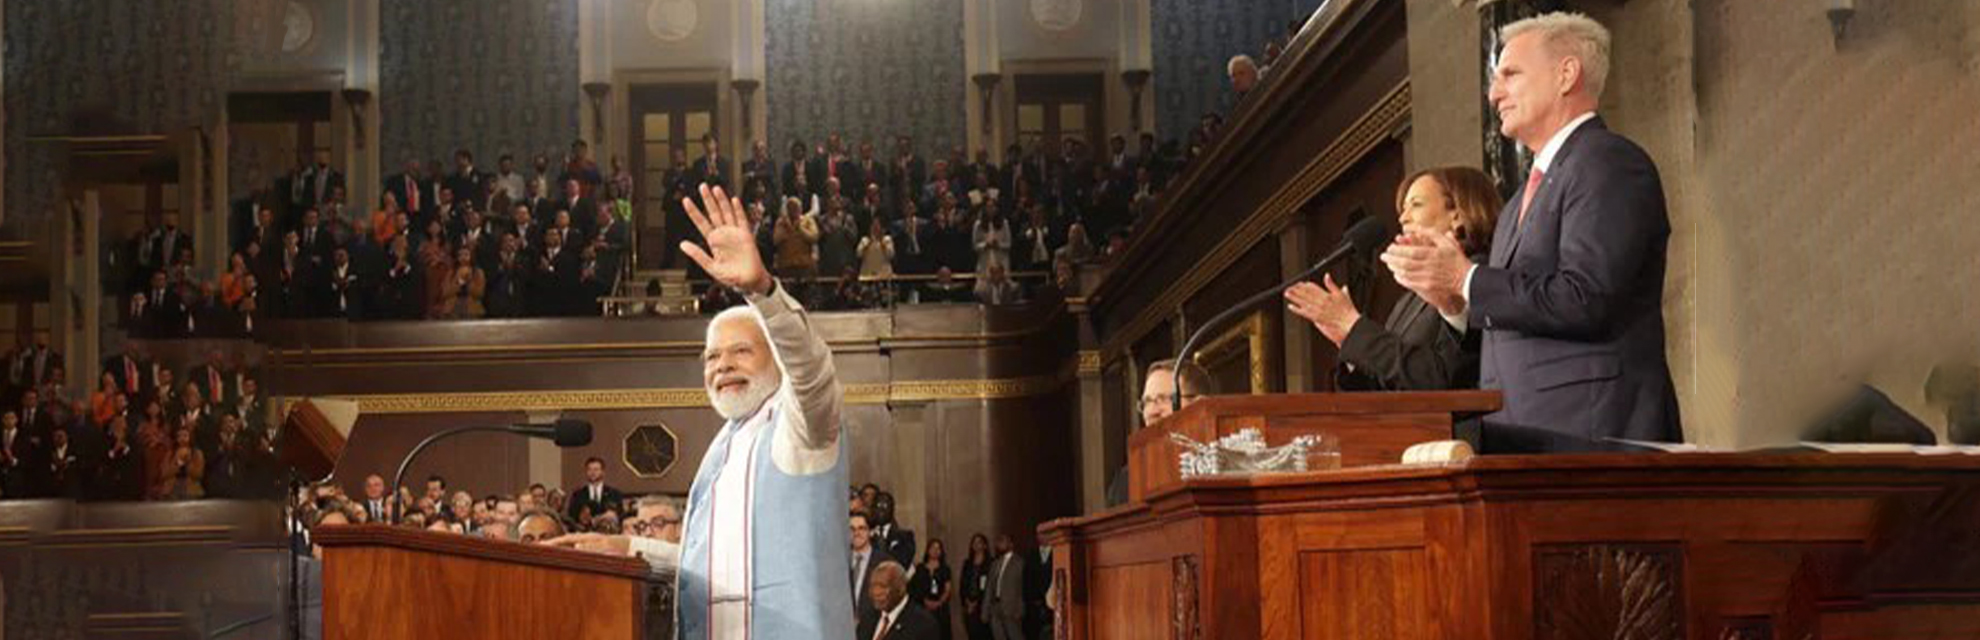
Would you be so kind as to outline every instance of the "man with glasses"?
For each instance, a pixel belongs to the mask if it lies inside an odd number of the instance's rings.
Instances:
[[[625,528],[628,533],[634,536],[678,544],[680,537],[681,514],[673,499],[665,496],[652,495],[641,497],[638,501],[634,518],[628,521]]]
[[[1193,362],[1178,364],[1175,359],[1157,361],[1148,367],[1142,390],[1140,405],[1141,423],[1143,427],[1154,424],[1170,416],[1174,412],[1180,380],[1181,406],[1186,407],[1202,397],[1216,393],[1214,382],[1205,369]],[[1127,501],[1127,470],[1124,466],[1114,474],[1107,487],[1107,504],[1114,507]]]

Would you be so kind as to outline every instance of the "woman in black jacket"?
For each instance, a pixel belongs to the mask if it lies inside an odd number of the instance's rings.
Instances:
[[[1382,323],[1366,322],[1345,288],[1337,286],[1330,275],[1321,283],[1303,282],[1285,291],[1289,311],[1307,320],[1339,349],[1339,367],[1336,373],[1337,387],[1343,390],[1434,390],[1476,387],[1478,380],[1480,334],[1460,332],[1449,324],[1435,307],[1414,294],[1404,295]],[[1470,167],[1443,167],[1420,171],[1402,182],[1397,191],[1397,209],[1406,235],[1451,235],[1471,256],[1487,256],[1501,202],[1488,176]]]

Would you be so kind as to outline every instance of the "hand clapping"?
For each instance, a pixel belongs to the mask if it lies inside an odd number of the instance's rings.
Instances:
[[[1463,292],[1464,281],[1472,265],[1454,236],[1450,234],[1410,234],[1398,237],[1381,256],[1399,284],[1415,293],[1446,315],[1462,314],[1466,308]]]
[[[1328,274],[1321,284],[1301,282],[1286,290],[1284,294],[1289,310],[1312,323],[1323,335],[1337,346],[1341,345],[1354,325],[1362,317],[1346,289],[1338,286]]]

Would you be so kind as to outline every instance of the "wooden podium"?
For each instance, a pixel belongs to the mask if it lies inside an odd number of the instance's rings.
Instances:
[[[647,563],[640,559],[377,525],[320,527],[312,536],[324,549],[324,637],[328,640],[368,640],[454,638],[644,638]]]
[[[1696,639],[1980,638],[1980,456],[1889,454],[1607,454],[1485,457],[1442,465],[1365,464],[1368,446],[1351,435],[1394,420],[1366,409],[1390,400],[1411,416],[1436,403],[1420,394],[1365,394],[1357,396],[1301,395],[1206,399],[1134,438],[1129,472],[1144,494],[1120,508],[1042,525],[1041,540],[1051,546],[1057,638],[1075,640],[1248,638]],[[1174,479],[1175,461],[1147,450],[1171,432],[1221,433],[1226,425],[1263,424],[1271,443],[1319,422],[1334,421],[1349,466],[1338,470],[1244,477]],[[1446,398],[1451,406],[1475,403],[1476,393]]]

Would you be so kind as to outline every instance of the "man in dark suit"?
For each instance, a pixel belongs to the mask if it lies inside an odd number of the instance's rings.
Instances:
[[[850,193],[863,195],[870,185],[878,185],[883,195],[891,185],[888,173],[888,165],[875,157],[875,149],[871,141],[862,141],[858,147],[856,158],[848,163],[845,174],[840,177]],[[855,197],[849,194],[848,198]]]
[[[37,488],[38,470],[42,467],[39,449],[38,435],[30,433],[23,425],[20,410],[8,409],[0,412],[0,497],[10,498],[31,497]]]
[[[414,219],[423,219],[424,214],[433,204],[434,198],[425,185],[421,164],[418,160],[407,160],[401,173],[390,176],[385,179],[386,190],[396,199],[402,210],[407,211]]]
[[[822,184],[822,179],[811,174],[813,164],[808,157],[808,147],[803,140],[793,140],[788,149],[788,160],[782,169],[778,186],[782,189],[779,195],[802,198],[811,195],[816,185]],[[799,185],[801,181],[806,186],[800,190]]]
[[[593,516],[601,515],[608,509],[622,509],[623,494],[616,488],[606,485],[604,481],[605,469],[603,459],[596,457],[591,457],[585,461],[584,472],[587,484],[570,491],[567,506],[567,516],[573,522],[580,522],[579,514],[588,509]]]
[[[466,149],[458,149],[454,155],[456,169],[446,177],[443,183],[446,188],[450,189],[457,200],[466,203],[475,208],[485,206],[486,202],[485,182],[488,176],[475,167],[472,153]]]
[[[302,206],[317,206],[328,200],[333,191],[344,186],[344,175],[330,166],[328,152],[317,152],[314,161],[301,175]]]
[[[992,630],[994,640],[1024,640],[1026,636],[1023,630],[1026,559],[1016,552],[1012,540],[1008,534],[999,534],[995,543],[996,558],[991,562],[985,596],[986,604],[983,613]]]
[[[543,247],[534,270],[538,279],[530,295],[530,303],[536,315],[567,315],[573,312],[573,302],[577,297],[581,273],[580,249],[563,243],[564,234],[546,232],[543,238]]]
[[[134,406],[139,397],[147,393],[149,388],[153,383],[147,375],[150,370],[150,364],[143,354],[139,342],[129,341],[122,352],[106,360],[103,364],[103,370],[112,373],[120,391],[131,397]]]
[[[696,184],[705,184],[713,186],[727,186],[730,166],[727,158],[719,155],[719,142],[713,132],[703,135],[702,142],[704,154],[693,163],[692,174]],[[592,211],[586,210],[587,215]]]
[[[891,493],[879,492],[870,510],[871,518],[873,543],[875,547],[885,550],[891,557],[910,563],[915,561],[917,548],[915,533],[911,530],[900,526],[895,520],[895,498]]]
[[[855,593],[855,597],[865,599],[873,610],[873,616],[858,619],[854,640],[934,640],[940,637],[937,625],[948,621],[938,621],[928,610],[907,596],[907,572],[901,564],[890,560],[876,566],[869,577],[869,585],[865,593]]]
[[[577,179],[569,179],[564,182],[564,191],[561,197],[552,203],[552,209],[548,218],[544,218],[541,211],[537,212],[540,221],[554,223],[558,211],[569,212],[575,227],[589,236],[591,224],[598,209],[595,199],[584,196],[582,184]]]
[[[1680,442],[1679,413],[1667,364],[1661,303],[1670,229],[1660,179],[1654,163],[1640,147],[1609,130],[1595,113],[1607,73],[1608,31],[1591,19],[1574,14],[1549,14],[1509,25],[1489,96],[1501,119],[1501,132],[1537,154],[1526,184],[1501,213],[1487,263],[1474,266],[1452,236],[1403,237],[1383,255],[1398,281],[1431,302],[1456,325],[1483,332],[1480,386],[1504,391],[1504,409],[1486,417],[1485,449],[1570,450],[1606,447],[1605,438]]]
[[[896,561],[888,552],[874,544],[869,516],[865,513],[854,511],[849,514],[851,555],[849,579],[856,621],[867,621],[877,616],[877,609],[866,593],[875,570],[884,563]]]
[[[775,161],[770,157],[765,141],[757,140],[752,143],[750,158],[744,161],[741,167],[741,193],[750,194],[750,184],[762,184],[763,192],[767,197],[780,195],[777,189],[778,170]]]
[[[154,230],[149,239],[151,256],[156,267],[169,268],[183,251],[194,246],[191,236],[178,227],[179,220],[177,213],[167,213],[162,215],[162,224]]]

